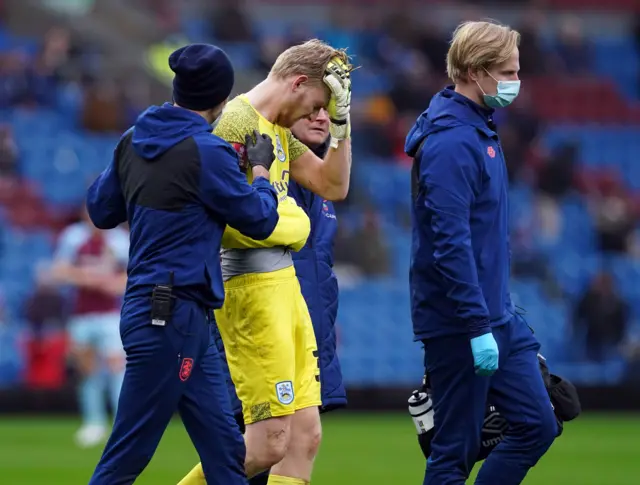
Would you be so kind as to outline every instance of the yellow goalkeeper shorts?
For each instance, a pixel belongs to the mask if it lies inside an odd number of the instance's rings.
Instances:
[[[225,302],[222,308],[216,311],[216,319],[225,348],[231,376],[243,406],[244,422],[248,424],[273,417],[291,415],[297,410],[321,405],[318,351],[312,322],[295,273],[295,268],[291,267],[268,273],[258,273],[236,276],[225,282]]]

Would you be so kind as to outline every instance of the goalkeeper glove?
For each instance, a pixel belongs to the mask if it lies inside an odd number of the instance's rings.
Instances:
[[[326,67],[323,81],[329,88],[331,92],[331,97],[327,109],[331,122],[330,128],[331,140],[331,148],[337,148],[338,142],[346,139],[350,137],[350,121],[351,83],[349,66],[343,61],[336,57],[331,60]]]

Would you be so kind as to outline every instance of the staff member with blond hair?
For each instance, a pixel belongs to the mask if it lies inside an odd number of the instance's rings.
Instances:
[[[519,33],[506,26],[490,22],[465,22],[455,30],[447,58],[447,72],[454,84],[438,93],[408,134],[405,150],[414,159],[412,216],[413,236],[410,282],[415,340],[424,342],[425,365],[431,384],[435,430],[424,480],[424,485],[464,485],[478,456],[486,401],[490,401],[510,424],[505,438],[490,454],[479,473],[476,485],[518,485],[550,446],[557,434],[556,418],[539,369],[537,354],[540,346],[525,321],[514,310],[509,290],[508,182],[504,156],[493,119],[494,110],[510,105],[519,93]]]

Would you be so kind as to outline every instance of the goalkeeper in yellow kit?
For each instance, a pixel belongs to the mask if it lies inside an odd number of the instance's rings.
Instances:
[[[266,79],[251,90],[229,102],[213,132],[231,143],[242,157],[245,137],[257,130],[272,137],[276,159],[270,170],[270,180],[280,196],[279,209],[280,219],[272,235],[264,241],[255,241],[228,227],[223,237],[222,266],[226,294],[224,306],[216,313],[216,320],[225,346],[230,372],[242,404],[246,427],[245,438],[247,451],[245,465],[247,475],[251,477],[271,467],[268,485],[304,485],[310,482],[314,459],[321,441],[321,428],[318,407],[321,403],[317,346],[310,317],[296,277],[291,254],[304,246],[310,231],[309,219],[303,210],[287,195],[290,176],[301,186],[329,200],[340,200],[347,196],[351,165],[350,122],[349,115],[351,95],[350,65],[346,53],[318,40],[312,40],[288,49],[279,56]],[[320,159],[292,135],[289,129],[299,119],[316,116],[321,108],[326,107],[331,119],[331,146],[324,159]],[[178,485],[206,485],[201,466],[197,465]]]

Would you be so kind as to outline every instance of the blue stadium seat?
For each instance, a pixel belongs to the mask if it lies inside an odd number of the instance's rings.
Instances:
[[[264,18],[256,19],[253,28],[259,38],[272,38],[274,37],[286,39],[291,31],[292,27],[288,19],[283,19],[275,17],[277,18]]]
[[[412,333],[409,314],[409,295],[405,277],[403,284],[397,280],[388,279],[366,282],[353,289],[346,289],[341,292],[338,324],[339,340],[346,381],[359,384],[371,383],[417,384],[423,372],[420,345],[412,342]]]
[[[588,167],[603,167],[610,166],[617,167],[622,173],[626,182],[633,188],[640,188],[640,166],[637,162],[637,154],[640,150],[640,126],[596,126],[556,125],[549,128],[544,136],[545,145],[552,149],[566,142],[576,141],[580,148],[580,157],[579,161]]]
[[[8,50],[11,48],[12,39],[9,33],[6,29],[1,26],[0,27],[0,52]]]
[[[356,184],[359,188],[367,193],[378,210],[389,220],[396,220],[399,212],[408,210],[410,202],[410,172],[408,168],[396,164],[391,161],[385,160],[367,159],[366,168],[355,166],[353,176]]]
[[[0,389],[5,388],[19,384],[24,364],[24,356],[21,351],[20,339],[21,333],[18,325],[13,325],[3,321],[4,325],[0,325]]]
[[[2,235],[4,250],[0,259],[0,286],[10,314],[15,316],[20,314],[23,301],[33,289],[34,273],[40,263],[50,260],[53,250],[53,235],[48,231],[25,232],[7,227]]]
[[[563,225],[559,243],[566,246],[570,246],[573,251],[583,254],[589,254],[594,251],[595,243],[595,231],[593,225],[593,221],[583,200],[578,197],[567,197],[560,205],[560,210],[562,214]]]
[[[72,124],[66,117],[62,116],[59,112],[47,109],[30,110],[26,109],[17,109],[7,113],[8,117],[7,121],[11,122],[17,141],[26,144],[32,140],[33,136],[48,135],[56,135],[60,130],[72,128]]]
[[[602,363],[583,362],[571,363],[551,362],[553,372],[570,380],[575,384],[580,385],[592,386],[597,385],[615,385],[620,383],[624,378],[627,366],[623,360],[619,359],[615,359]]]
[[[598,255],[583,256],[569,249],[569,250],[558,253],[552,262],[552,267],[555,271],[555,275],[564,291],[573,297],[578,297],[585,289],[589,281],[601,267],[601,260]]]
[[[52,134],[32,135],[30,142],[22,145],[21,150],[22,173],[29,178],[38,182],[43,188],[45,198],[54,204],[77,205],[84,197],[87,185],[106,167],[110,160],[117,140],[112,137],[102,139],[85,136],[71,130],[65,130]]]
[[[353,94],[353,100],[363,99],[375,95],[388,92],[390,88],[391,84],[390,80],[386,72],[365,67],[355,70],[352,75],[353,83],[357,85],[358,89]]]
[[[625,256],[613,255],[608,257],[604,267],[610,271],[614,276],[617,287],[620,292],[631,304],[632,313],[637,316],[640,316],[638,312],[640,307],[637,303],[640,299],[640,262],[632,258]]]
[[[254,42],[222,43],[218,42],[218,44],[229,56],[233,61],[233,65],[235,69],[251,69],[255,68],[259,53],[258,44]]]
[[[182,33],[188,38],[190,42],[199,42],[208,43],[212,41],[212,31],[210,19],[203,17],[199,17],[184,17],[181,22],[182,29]]]
[[[79,86],[72,84],[60,88],[57,97],[56,110],[68,126],[72,128],[78,127],[80,123],[80,118],[84,101],[84,96]]]
[[[382,226],[382,232],[385,237],[385,241],[388,245],[389,255],[391,262],[392,275],[406,283],[408,277],[409,271],[411,244],[411,233],[405,228],[399,225],[395,221],[389,220],[385,220]]]
[[[332,46],[340,49],[344,49],[348,48],[349,54],[357,58],[359,54],[358,49],[359,45],[359,41],[357,32],[350,31],[346,31],[342,29],[320,27],[313,30],[315,30],[314,34],[319,38],[323,40]]]
[[[633,37],[625,35],[624,30],[620,30],[621,35],[595,36],[588,40],[591,51],[591,64],[585,68],[602,77],[610,79],[616,83],[623,94],[633,99],[637,99],[639,95],[638,86],[639,57]],[[554,52],[557,41],[554,34],[550,30],[543,38],[542,47],[549,52]]]
[[[28,37],[17,36],[12,34],[7,30],[1,27],[0,28],[0,52],[17,49],[19,49],[28,54],[32,55],[36,53],[40,43],[35,39]]]
[[[640,57],[634,39],[631,37],[619,36],[621,37],[600,38],[596,38],[593,44],[594,56],[594,68],[597,74],[610,79],[616,82],[622,93],[632,99],[638,99],[640,92],[638,88],[638,72],[640,72]]]

